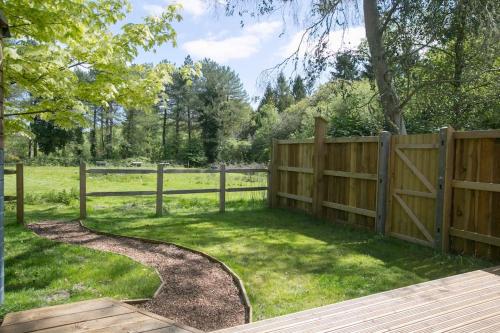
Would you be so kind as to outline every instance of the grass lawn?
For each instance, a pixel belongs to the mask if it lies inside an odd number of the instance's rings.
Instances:
[[[88,249],[83,247],[63,244],[47,240],[37,236],[29,230],[15,223],[15,215],[9,211],[6,217],[5,234],[5,303],[0,308],[0,318],[9,312],[18,311],[26,309],[106,296],[114,297],[118,299],[150,297],[159,285],[160,281],[154,270],[123,256]]]
[[[333,225],[299,213],[265,208],[264,193],[228,193],[226,214],[217,213],[217,194],[177,196],[165,196],[165,217],[154,218],[154,197],[114,198],[93,198],[88,202],[89,214],[86,225],[93,228],[118,234],[139,236],[173,242],[207,252],[226,263],[243,279],[254,309],[254,319],[258,320],[373,293],[484,267],[492,264],[466,257],[442,256],[427,248],[393,239],[384,238],[371,233]],[[78,206],[75,193],[78,180],[77,168],[26,168],[26,190],[33,196],[26,214],[28,220],[77,218]],[[155,175],[137,176],[99,175],[91,178],[87,191],[114,190],[155,189]],[[165,189],[196,188],[213,187],[218,181],[218,175],[196,175],[167,175],[165,182]],[[265,182],[264,176],[229,175],[228,187],[257,186]],[[27,262],[31,269],[40,269],[35,262]],[[45,260],[47,266],[54,259],[56,265],[60,257]],[[29,288],[30,283],[25,281],[22,288]],[[7,182],[7,188],[12,190],[14,185]]]

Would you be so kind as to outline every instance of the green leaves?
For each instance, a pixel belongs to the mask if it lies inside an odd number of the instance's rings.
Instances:
[[[7,97],[6,114],[19,113],[31,113],[8,123],[25,124],[33,118],[33,112],[41,112],[40,117],[47,120],[53,120],[62,127],[81,125],[89,104],[106,107],[112,102],[128,107],[150,109],[155,103],[165,84],[170,81],[173,69],[172,65],[162,64],[156,66],[136,65],[132,64],[140,50],[152,50],[159,45],[169,42],[175,45],[176,32],[171,24],[182,19],[177,13],[178,5],[167,6],[160,17],[146,17],[141,23],[129,23],[122,26],[119,33],[112,33],[111,26],[119,23],[132,8],[127,0],[50,0],[34,2],[30,0],[2,1],[0,7],[9,20],[13,37],[4,44],[6,87]],[[93,81],[81,82],[78,78],[75,70],[86,72],[94,71]],[[14,90],[21,91],[15,97],[10,93]],[[19,131],[19,126],[15,126],[14,130]]]

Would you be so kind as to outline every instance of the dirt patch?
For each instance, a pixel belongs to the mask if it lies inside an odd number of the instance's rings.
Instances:
[[[29,228],[38,234],[49,239],[67,243],[76,244],[95,249],[125,255],[148,266],[156,268],[164,282],[163,286],[152,300],[137,306],[180,323],[203,330],[208,331],[239,325],[245,323],[245,309],[238,290],[230,274],[223,270],[220,264],[213,262],[201,255],[171,245],[161,244],[153,244],[123,237],[112,237],[95,234],[83,228],[77,223],[51,222],[29,224]]]

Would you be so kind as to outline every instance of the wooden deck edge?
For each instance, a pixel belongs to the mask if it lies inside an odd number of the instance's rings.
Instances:
[[[141,298],[137,299],[124,299],[120,300],[120,302],[125,303],[131,305],[136,305],[145,303],[152,300],[152,298]]]
[[[192,327],[176,322],[175,321],[171,319],[154,313],[147,310],[141,309],[127,303],[117,301],[112,299],[112,302],[114,302],[119,305],[129,308],[134,311],[145,315],[150,317],[161,321],[183,329],[192,332],[200,333],[204,333],[204,331],[202,331],[196,328]]]
[[[252,323],[252,307],[250,301],[243,283],[239,276],[223,262],[208,254],[204,252],[181,245],[171,242],[162,241],[158,240],[134,236],[127,236],[121,235],[100,231],[95,230],[84,225],[82,221],[77,220],[81,227],[91,232],[105,236],[125,238],[146,242],[146,243],[157,244],[171,245],[200,255],[220,265],[224,271],[225,271],[231,276],[237,287],[240,294],[245,311],[245,323]],[[164,284],[163,280],[159,274],[159,272],[155,269],[160,278],[162,282],[160,286],[155,293],[153,297],[157,295]]]

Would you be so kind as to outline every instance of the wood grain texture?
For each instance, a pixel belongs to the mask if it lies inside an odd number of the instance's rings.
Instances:
[[[438,169],[439,153],[437,149],[440,137],[436,134],[421,134],[417,135],[392,135],[391,150],[391,160],[389,168],[390,179],[389,194],[389,214],[387,232],[392,235],[397,235],[405,240],[427,245],[434,242],[436,214],[436,196],[438,185]]]
[[[49,332],[53,333],[66,332],[152,332],[201,333],[199,330],[175,323],[171,320],[134,307],[130,305],[105,298],[48,307],[8,314],[0,327],[0,333]]]
[[[500,141],[495,133],[489,134],[484,131],[478,132],[454,132],[455,153],[453,178],[451,183],[452,189],[452,210],[450,222],[450,250],[454,252],[500,260],[500,246],[491,240],[500,237]]]
[[[488,319],[500,317],[500,282],[499,267],[488,270],[475,271],[397,289],[325,306],[218,331],[217,333],[253,333],[316,332],[356,333],[369,332],[440,332],[460,330],[464,332],[470,332],[471,324],[478,330],[491,327],[496,322]]]

